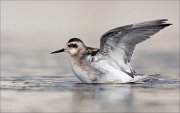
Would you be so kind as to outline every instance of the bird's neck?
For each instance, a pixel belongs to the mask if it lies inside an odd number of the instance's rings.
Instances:
[[[76,60],[80,60],[81,59],[82,61],[82,56],[83,58],[85,53],[86,53],[86,47],[84,48],[79,49],[77,53],[71,56],[72,58],[72,59]]]

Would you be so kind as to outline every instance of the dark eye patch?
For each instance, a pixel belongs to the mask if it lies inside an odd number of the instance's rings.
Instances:
[[[79,46],[76,44],[71,43],[67,45],[69,46],[67,47],[73,48],[77,48]]]

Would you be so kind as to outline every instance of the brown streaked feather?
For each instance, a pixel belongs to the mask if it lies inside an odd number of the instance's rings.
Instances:
[[[97,48],[87,47],[85,51],[85,54],[89,54],[93,56],[95,56],[99,51],[99,49]]]

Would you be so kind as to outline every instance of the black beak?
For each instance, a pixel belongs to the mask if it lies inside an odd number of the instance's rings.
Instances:
[[[63,52],[65,51],[64,47],[63,49],[58,50],[51,53],[51,54]]]

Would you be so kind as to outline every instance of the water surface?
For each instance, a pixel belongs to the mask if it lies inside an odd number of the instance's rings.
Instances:
[[[1,77],[1,105],[2,111],[15,112],[13,111],[24,112],[81,112],[85,111],[94,112],[147,112],[179,112],[179,80],[170,80],[165,78],[159,77],[153,79],[145,83],[118,84],[85,84],[79,83],[75,77],[71,74],[67,75],[56,76],[50,75],[52,76],[42,75],[37,76],[29,75],[5,77]]]

